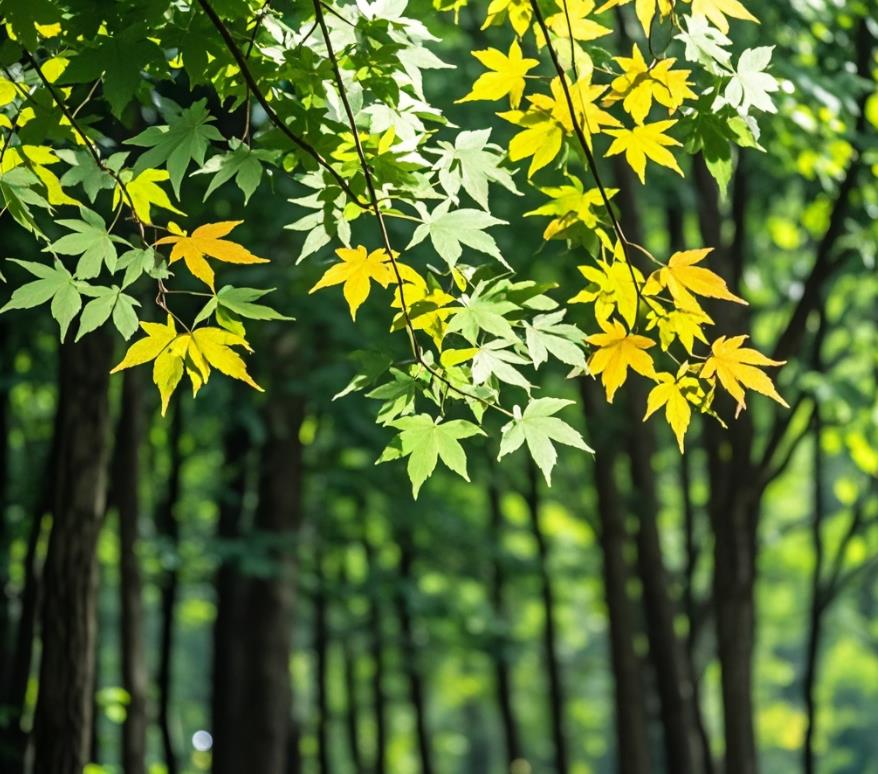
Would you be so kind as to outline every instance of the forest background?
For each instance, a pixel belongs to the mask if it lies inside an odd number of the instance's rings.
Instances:
[[[735,27],[736,48],[773,45],[777,112],[761,120],[763,149],[736,150],[727,197],[720,193],[701,154],[686,160],[685,179],[651,166],[649,184],[641,188],[618,156],[605,160],[628,234],[655,252],[715,245],[718,265],[730,288],[751,302],[744,318],[758,349],[788,363],[775,377],[790,410],[753,395],[746,413],[724,430],[711,417],[694,417],[682,456],[667,425],[642,421],[644,394],[636,385],[609,407],[597,383],[556,362],[543,377],[576,406],[564,413],[597,454],[561,446],[551,488],[521,451],[498,461],[490,438],[469,446],[469,483],[440,468],[414,500],[403,465],[374,465],[389,436],[374,420],[377,402],[359,390],[334,400],[357,371],[356,351],[387,336],[387,311],[363,306],[353,326],[341,293],[308,294],[328,266],[330,251],[297,265],[305,234],[288,228],[303,190],[292,177],[276,174],[243,203],[240,190],[224,185],[205,197],[209,177],[189,176],[186,212],[199,223],[242,219],[234,238],[272,263],[260,268],[274,308],[296,321],[271,320],[252,330],[248,370],[266,393],[215,378],[195,400],[180,389],[165,413],[144,369],[107,378],[101,349],[123,356],[123,344],[98,332],[59,347],[57,325],[39,310],[0,315],[0,583],[0,771],[18,771],[34,754],[33,722],[61,673],[40,678],[41,638],[47,633],[45,567],[58,475],[53,448],[66,412],[92,390],[110,390],[108,505],[97,527],[98,615],[88,773],[406,772],[707,773],[796,772],[834,774],[878,772],[878,274],[878,114],[875,6],[868,2],[753,0],[747,6],[763,23]],[[460,126],[491,126],[491,140],[504,147],[516,132],[483,103],[457,104],[484,69],[470,52],[497,45],[478,2],[459,8],[459,20],[414,1],[406,13],[429,22],[438,55],[456,69],[429,71],[423,83],[430,102]],[[495,185],[490,212],[508,222],[490,232],[516,271],[574,294],[583,282],[560,242],[543,243],[544,218],[526,217],[545,199],[522,179],[519,193]],[[4,256],[36,261],[34,243],[8,218],[0,218]],[[613,47],[627,49],[640,32],[631,6],[620,8]],[[237,133],[243,113],[208,104],[223,136]],[[91,583],[73,563],[62,583]]]

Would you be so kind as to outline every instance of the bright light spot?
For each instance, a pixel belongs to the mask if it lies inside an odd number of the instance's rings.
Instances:
[[[199,730],[194,733],[192,737],[192,744],[195,749],[200,752],[206,752],[212,748],[213,740],[211,734],[204,730]]]

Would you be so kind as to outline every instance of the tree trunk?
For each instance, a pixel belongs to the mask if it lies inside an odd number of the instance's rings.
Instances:
[[[167,543],[166,549],[172,556],[170,567],[165,568],[161,581],[161,612],[158,679],[158,722],[167,774],[177,774],[179,768],[174,743],[170,717],[173,682],[173,665],[175,614],[178,584],[179,524],[176,511],[180,496],[181,469],[183,462],[181,448],[182,424],[182,405],[179,399],[175,402],[169,433],[170,467],[165,497],[155,516],[157,531]]]
[[[503,516],[499,490],[496,482],[492,477],[488,490],[490,520],[489,543],[491,547],[490,596],[493,612],[502,631],[493,645],[491,651],[495,680],[496,695],[501,718],[505,745],[506,771],[512,763],[522,757],[521,737],[513,703],[510,668],[507,615],[505,600],[506,570],[504,560],[502,539],[503,531]]]
[[[212,770],[214,774],[239,774],[246,765],[239,757],[236,733],[242,703],[245,663],[240,634],[243,629],[242,578],[237,558],[227,558],[221,560],[215,579],[217,602],[217,611],[213,632],[213,652],[211,708],[213,745],[212,752]],[[241,537],[244,502],[247,491],[247,459],[251,445],[250,435],[242,424],[236,422],[226,433],[224,439],[224,470],[225,485],[220,496],[217,530],[217,537],[221,552],[228,552],[234,544],[236,552],[241,543]]]
[[[581,382],[582,397],[587,416],[592,418],[592,444],[597,450],[594,460],[594,477],[598,501],[598,536],[602,552],[604,585],[610,632],[610,653],[614,679],[614,696],[617,767],[619,774],[648,774],[651,770],[649,740],[644,709],[646,705],[643,687],[642,667],[634,646],[637,635],[634,608],[628,592],[629,570],[625,556],[630,541],[615,479],[616,451],[614,446],[617,428],[613,426],[614,415],[605,410],[604,398],[595,382],[585,377]]]
[[[537,547],[540,588],[544,614],[543,641],[544,656],[549,686],[549,714],[554,754],[553,760],[555,774],[567,774],[569,766],[564,728],[564,699],[555,618],[555,596],[549,568],[548,547],[539,520],[539,497],[537,469],[534,464],[528,463],[528,488],[526,494],[526,499],[530,520],[531,532]]]
[[[695,696],[690,676],[693,670],[685,664],[686,652],[675,630],[676,606],[669,589],[657,523],[658,503],[652,465],[655,442],[652,428],[640,423],[637,416],[641,406],[647,404],[644,385],[633,383],[629,395],[631,429],[629,433],[628,456],[631,474],[633,509],[637,517],[636,543],[637,547],[637,566],[641,584],[650,657],[658,691],[664,735],[667,771],[677,774],[698,774],[704,771],[701,742],[697,730]]]
[[[384,642],[381,611],[381,570],[378,564],[374,548],[368,537],[364,535],[363,544],[367,558],[369,583],[368,596],[369,600],[368,613],[369,647],[373,670],[372,675],[372,711],[375,727],[375,754],[373,770],[376,774],[386,774],[387,725],[386,716],[387,700],[385,680]]]
[[[328,609],[321,540],[318,535],[318,545],[315,551],[314,560],[315,588],[313,596],[314,620],[314,641],[316,692],[316,726],[318,761],[319,774],[331,774],[328,733],[329,721],[328,686],[328,660],[329,640]]]
[[[301,521],[302,451],[299,433],[304,414],[304,405],[300,397],[288,394],[280,387],[268,395],[264,410],[264,426],[268,435],[261,452],[259,495],[254,517],[254,537],[258,538],[270,571],[246,578],[242,600],[241,650],[244,662],[241,704],[237,707],[238,722],[233,741],[244,764],[239,770],[254,774],[277,774],[297,765],[298,750],[291,744],[292,716],[292,697],[289,665],[296,584],[295,538]],[[283,356],[293,362],[291,355],[285,352]]]
[[[147,697],[148,677],[144,648],[144,619],[141,572],[139,562],[139,449],[142,431],[139,375],[134,371],[126,371],[123,378],[121,407],[116,434],[116,445],[112,468],[112,488],[119,525],[120,561],[121,656],[122,684],[129,697],[122,733],[122,761],[124,774],[146,774]]]
[[[352,764],[357,774],[363,774],[364,770],[360,738],[359,704],[356,665],[356,654],[350,634],[341,638],[341,642],[343,661],[343,672],[346,698],[345,711],[345,725],[349,751]],[[349,587],[349,579],[344,554],[341,558],[340,578],[342,589],[342,593],[346,596],[353,591]]]
[[[427,712],[424,683],[418,662],[413,620],[409,605],[409,596],[415,588],[415,581],[413,569],[414,559],[414,545],[410,525],[402,525],[397,532],[397,541],[399,548],[399,564],[400,588],[395,595],[401,636],[403,670],[407,679],[410,701],[414,712],[417,738],[418,753],[421,774],[433,774],[432,748],[427,719]]]
[[[42,650],[38,697],[34,723],[35,751],[34,770],[43,774],[79,774],[87,762],[92,724],[92,701],[96,624],[96,546],[105,507],[109,417],[107,390],[112,347],[101,333],[91,333],[80,342],[61,345],[59,381],[59,442],[54,484],[53,524],[44,569],[43,585]]]

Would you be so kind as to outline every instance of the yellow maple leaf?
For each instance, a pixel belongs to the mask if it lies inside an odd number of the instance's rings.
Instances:
[[[661,18],[665,18],[672,12],[675,0],[636,0],[635,6],[635,10],[637,17],[643,28],[645,35],[649,37],[653,20],[657,12],[660,14]],[[597,13],[603,12],[613,7],[630,3],[632,0],[609,0],[597,9]]]
[[[526,33],[532,20],[533,12],[529,0],[491,0],[487,10],[486,19],[481,29],[485,29],[492,25],[501,23],[507,17],[516,34],[521,37]]]
[[[642,375],[653,378],[655,373],[652,357],[645,351],[656,344],[651,339],[641,336],[628,333],[620,322],[612,321],[601,325],[604,332],[587,337],[587,341],[598,348],[591,357],[588,363],[589,372],[593,375],[600,375],[607,394],[608,401],[612,403],[615,393],[626,381],[629,368]]]
[[[579,266],[578,269],[589,282],[589,286],[570,299],[568,303],[593,303],[595,307],[595,316],[602,328],[616,309],[630,328],[634,324],[638,309],[638,299],[637,286],[643,284],[644,278],[638,269],[629,265],[622,257],[617,256],[611,264],[599,259],[596,266]]]
[[[156,206],[181,215],[185,214],[174,206],[166,193],[157,183],[169,180],[169,174],[166,170],[146,169],[135,177],[125,180],[129,173],[123,173],[122,180],[128,195],[124,195],[118,183],[113,192],[113,205],[114,209],[122,200],[129,206],[133,205],[134,212],[138,219],[144,223],[151,224],[151,207]]]
[[[677,120],[667,120],[641,125],[637,125],[630,129],[609,129],[606,133],[616,138],[605,155],[612,156],[624,152],[627,163],[636,172],[642,183],[645,183],[645,171],[647,158],[662,166],[671,169],[683,177],[683,172],[667,146],[678,146],[682,144],[665,134],[666,130],[676,124]]]
[[[648,289],[668,287],[675,303],[681,309],[704,313],[693,294],[747,305],[747,301],[732,293],[723,279],[711,270],[696,265],[712,252],[713,247],[674,253],[664,268],[658,270],[651,275],[647,285]]]
[[[578,41],[585,42],[594,40],[612,33],[611,29],[587,17],[594,11],[595,5],[594,0],[556,0],[556,4],[561,10],[557,13],[550,15],[546,20],[546,24],[550,31],[559,38],[568,39],[572,38]],[[541,28],[537,34],[537,45],[541,49],[545,44]]]
[[[310,289],[309,294],[326,287],[343,284],[343,294],[354,320],[358,309],[368,297],[372,279],[385,288],[396,281],[396,277],[386,252],[383,248],[368,253],[364,245],[353,248],[340,248],[335,251],[342,261],[330,267],[316,284]]]
[[[456,102],[463,102],[481,100],[497,100],[509,95],[511,108],[518,108],[522,98],[525,86],[525,74],[540,63],[537,59],[523,58],[520,46],[514,39],[507,55],[494,48],[472,52],[473,56],[492,71],[479,76],[469,94]]]
[[[227,263],[244,264],[267,263],[268,259],[258,257],[241,245],[223,238],[243,221],[238,220],[213,223],[200,226],[188,235],[173,223],[169,224],[172,235],[157,240],[156,245],[173,244],[170,256],[170,265],[182,258],[191,273],[214,290],[214,272],[205,257],[210,257]]]
[[[647,400],[647,408],[643,421],[645,421],[664,405],[666,418],[676,437],[681,453],[684,452],[684,437],[691,420],[691,406],[686,394],[696,394],[700,386],[697,379],[685,375],[687,368],[684,364],[676,378],[671,373],[660,373],[655,376],[659,383],[651,391]]]
[[[593,209],[603,206],[603,198],[598,188],[584,190],[582,183],[575,177],[569,176],[572,185],[539,188],[541,192],[551,198],[548,202],[534,210],[527,212],[524,216],[555,216],[546,227],[542,238],[547,241],[558,236],[563,236],[565,232],[579,222],[588,230],[593,230],[598,224],[598,213]],[[607,198],[611,199],[618,193],[618,189],[606,189]]]
[[[741,347],[748,337],[745,334],[731,338],[722,336],[713,342],[711,355],[707,358],[701,373],[702,378],[709,379],[716,375],[721,385],[738,401],[738,412],[746,407],[744,388],[748,388],[773,399],[785,407],[789,407],[777,391],[772,381],[759,367],[764,366],[782,366],[786,361],[773,361],[754,349]]]
[[[453,296],[438,288],[431,288],[426,281],[417,271],[406,265],[398,264],[403,281],[402,292],[412,325],[415,330],[423,330],[430,336],[440,351],[446,330],[448,318],[456,313],[456,308],[447,306],[455,300]],[[400,330],[405,324],[405,316],[400,312],[393,320],[390,330]],[[397,309],[402,309],[400,288],[397,284],[391,306]],[[395,276],[392,281],[396,281]]]
[[[16,147],[7,147],[0,164],[0,173],[5,173],[14,168],[21,165],[29,166],[46,188],[46,197],[50,204],[57,205],[80,205],[77,200],[69,196],[63,189],[60,179],[47,167],[60,161],[50,147],[26,144]]]
[[[704,16],[718,29],[725,34],[729,31],[729,23],[727,17],[759,23],[758,19],[750,13],[744,5],[738,0],[691,0],[693,16]]]
[[[631,57],[616,57],[615,60],[623,70],[623,74],[615,79],[611,85],[612,91],[606,101],[611,104],[622,98],[624,108],[639,125],[643,123],[654,101],[668,108],[669,113],[674,113],[686,99],[691,99],[697,96],[690,88],[689,77],[691,70],[672,70],[676,60],[672,58],[662,59],[650,67],[645,60],[638,46],[633,44]]]
[[[695,340],[708,344],[702,326],[713,324],[713,320],[703,311],[691,309],[664,309],[654,298],[649,301],[649,310],[647,314],[647,331],[658,327],[660,344],[663,350],[667,351],[674,340],[678,339],[691,356]],[[650,289],[648,281],[643,291],[646,296]]]
[[[548,164],[557,156],[565,136],[574,133],[574,120],[583,131],[588,142],[593,133],[605,131],[605,127],[621,125],[616,118],[595,104],[607,87],[591,83],[589,78],[582,77],[574,84],[568,84],[574,111],[573,117],[560,78],[555,77],[550,84],[551,94],[538,94],[527,96],[531,107],[526,111],[515,110],[497,114],[502,118],[524,128],[509,144],[509,156],[512,161],[533,157],[528,172],[529,177]]]
[[[251,378],[242,359],[231,347],[240,346],[248,351],[252,351],[247,341],[242,337],[220,328],[202,327],[186,333],[178,332],[173,318],[169,315],[166,324],[141,322],[146,337],[133,343],[119,364],[112,369],[112,373],[153,361],[153,380],[159,390],[162,403],[162,416],[166,413],[169,402],[185,371],[189,377],[195,394],[208,379],[213,368],[233,378],[243,381],[255,389],[262,391],[261,387]]]

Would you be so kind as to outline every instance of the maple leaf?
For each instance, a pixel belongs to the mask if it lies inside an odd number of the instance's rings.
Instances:
[[[553,34],[561,38],[568,39],[572,36],[574,40],[585,42],[594,40],[612,33],[611,29],[587,17],[594,10],[595,4],[593,0],[556,0],[556,5],[562,10],[546,18],[546,24]],[[545,44],[541,29],[537,37],[537,44],[541,49]]]
[[[715,27],[725,34],[729,32],[729,23],[727,17],[759,23],[758,19],[750,13],[739,0],[692,0],[692,16],[697,17],[702,16],[707,18]]]
[[[598,348],[589,361],[588,368],[592,375],[600,375],[607,394],[608,401],[612,403],[615,393],[626,381],[629,368],[644,376],[652,378],[655,374],[652,357],[645,351],[656,344],[651,339],[641,336],[628,333],[619,321],[611,321],[601,325],[604,333],[588,336],[587,341]]]
[[[409,456],[407,470],[412,483],[413,495],[416,499],[423,483],[433,472],[439,459],[452,471],[469,481],[465,452],[458,440],[478,435],[485,435],[484,431],[476,425],[465,420],[438,421],[426,414],[419,414],[414,416],[404,417],[389,423],[401,431],[397,445],[389,447],[378,461],[382,462],[391,459]]]
[[[513,419],[502,428],[502,437],[498,460],[521,447],[525,442],[534,461],[543,473],[547,483],[551,486],[551,474],[557,460],[557,454],[553,442],[559,443],[593,453],[592,449],[586,444],[579,432],[562,420],[554,415],[567,406],[571,405],[573,401],[549,398],[532,399],[522,413],[516,405]]]
[[[663,19],[673,11],[674,0],[636,0],[635,9],[636,15],[642,26],[646,37],[650,36],[652,23],[657,11]],[[613,7],[628,4],[632,0],[609,0],[597,9],[597,13],[601,13]]]
[[[607,101],[611,103],[622,99],[624,108],[639,125],[643,123],[654,101],[668,108],[669,113],[674,113],[686,99],[692,99],[697,96],[689,87],[690,70],[672,70],[676,60],[672,58],[662,59],[650,67],[646,62],[638,46],[633,44],[631,58],[618,57],[614,58],[624,72],[611,83],[612,92]]]
[[[656,300],[652,299],[650,303],[650,308],[647,314],[647,331],[658,327],[660,343],[663,350],[667,351],[675,339],[679,340],[691,356],[696,338],[705,344],[709,344],[702,330],[702,325],[713,325],[713,320],[702,311],[697,311],[693,309],[673,309],[669,311],[663,311]],[[645,296],[650,288],[648,282],[643,292]]]
[[[212,367],[233,378],[243,381],[255,389],[262,391],[247,372],[245,363],[231,347],[241,346],[248,351],[252,351],[246,340],[242,337],[220,328],[204,327],[185,333],[178,332],[173,318],[169,314],[166,324],[143,322],[139,323],[147,336],[133,343],[121,361],[112,369],[112,373],[154,361],[153,380],[159,390],[162,403],[162,416],[166,413],[170,399],[185,371],[189,377],[195,394],[209,378]]]
[[[647,408],[643,421],[645,421],[664,405],[666,418],[676,437],[681,453],[684,452],[684,438],[691,419],[691,405],[685,394],[696,392],[700,387],[697,379],[684,375],[688,368],[685,364],[676,377],[668,373],[660,373],[655,376],[659,384],[651,390],[647,400]]]
[[[585,191],[582,183],[577,177],[569,176],[572,185],[540,188],[540,191],[548,196],[550,200],[545,204],[534,210],[525,213],[525,217],[534,215],[556,216],[546,227],[542,238],[547,241],[564,233],[579,222],[590,231],[598,225],[598,215],[593,208],[603,206],[603,198],[599,189],[595,188]],[[618,193],[618,189],[604,189],[609,200]]]
[[[470,93],[457,101],[457,103],[481,100],[497,100],[509,95],[511,108],[517,108],[521,101],[525,87],[525,74],[540,63],[537,59],[523,58],[520,46],[514,39],[507,55],[494,48],[472,52],[472,55],[493,72],[483,74],[476,80]]]
[[[438,287],[430,287],[425,279],[412,268],[402,264],[397,264],[404,282],[402,286],[397,285],[391,307],[402,309],[402,296],[405,302],[412,325],[415,330],[423,330],[430,336],[440,350],[446,331],[448,318],[456,312],[447,306],[456,299]],[[406,325],[405,317],[401,312],[394,318],[391,329],[398,330]]]
[[[385,249],[381,248],[368,253],[364,245],[353,248],[340,248],[335,251],[341,261],[328,269],[317,283],[310,289],[309,294],[326,287],[343,284],[343,295],[348,304],[352,319],[355,320],[357,309],[367,300],[371,287],[371,279],[386,289],[392,283],[396,282],[396,277]]]
[[[530,26],[533,14],[529,0],[491,0],[487,10],[487,15],[481,29],[485,29],[492,25],[500,23],[507,17],[516,34],[521,37],[526,33]]]
[[[669,260],[667,266],[654,272],[651,276],[644,290],[650,292],[665,287],[669,289],[675,303],[681,309],[704,313],[693,294],[747,305],[746,301],[730,291],[722,278],[711,270],[694,265],[703,261],[706,256],[712,252],[713,247],[674,253]]]
[[[616,118],[598,106],[596,102],[607,88],[597,84],[592,85],[589,78],[583,77],[569,87],[574,110],[572,117],[561,80],[555,76],[550,85],[551,95],[545,94],[529,95],[530,108],[526,111],[508,111],[497,115],[523,128],[509,143],[509,157],[513,162],[533,156],[528,173],[529,177],[552,161],[560,150],[564,136],[574,133],[574,120],[581,127],[589,143],[592,134],[605,131],[605,127],[622,125]]]
[[[185,214],[174,206],[167,194],[157,183],[169,180],[169,174],[166,170],[146,169],[135,177],[131,178],[131,173],[127,170],[119,175],[125,190],[117,184],[113,194],[113,205],[114,209],[121,201],[132,207],[136,216],[141,222],[151,224],[151,209],[153,205],[181,215]]]
[[[618,258],[611,263],[599,261],[597,266],[579,265],[578,269],[591,285],[572,298],[567,303],[593,303],[595,307],[595,316],[602,328],[616,309],[628,325],[633,326],[638,310],[638,299],[637,286],[643,283],[643,276],[637,268],[631,266],[623,259]]]
[[[612,156],[624,152],[629,166],[636,172],[642,183],[645,183],[645,171],[647,158],[684,176],[675,158],[666,146],[680,146],[679,142],[665,134],[666,130],[675,125],[677,120],[665,120],[648,124],[638,125],[630,129],[611,129],[606,132],[616,138],[605,155]]]
[[[748,337],[745,334],[731,338],[722,335],[712,344],[712,354],[707,358],[701,373],[702,378],[709,379],[716,375],[720,383],[738,402],[738,412],[746,407],[744,388],[748,388],[773,399],[785,407],[790,408],[777,391],[772,381],[759,367],[764,366],[783,366],[786,361],[773,361],[754,349],[741,347]]]
[[[210,257],[227,263],[244,264],[267,263],[268,259],[258,257],[241,245],[223,238],[243,221],[226,221],[201,225],[188,235],[172,223],[168,225],[173,234],[156,241],[156,245],[168,244],[173,245],[170,256],[170,265],[182,258],[191,273],[214,290],[214,272],[205,257]]]
[[[741,55],[736,68],[724,92],[724,98],[727,103],[738,110],[741,115],[746,115],[752,107],[770,113],[776,113],[777,111],[770,94],[779,90],[780,86],[776,78],[765,71],[770,63],[773,50],[773,45],[745,50]]]

